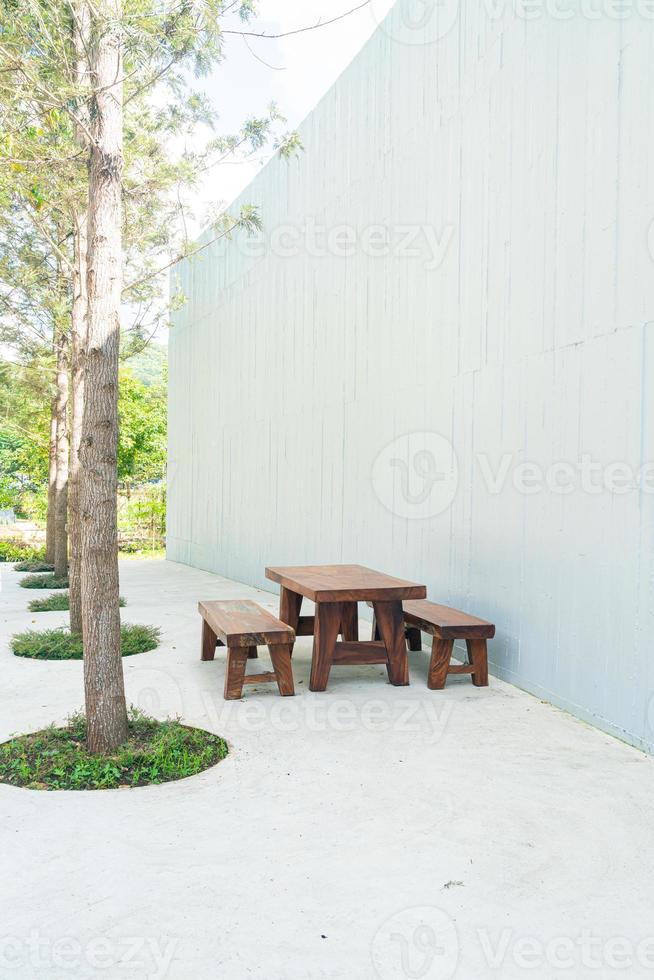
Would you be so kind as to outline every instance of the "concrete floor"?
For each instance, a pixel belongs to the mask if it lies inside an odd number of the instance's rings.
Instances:
[[[309,693],[310,638],[298,641],[294,663],[298,697],[281,700],[274,685],[248,689],[242,702],[222,701],[224,654],[211,663],[199,662],[198,598],[252,597],[276,610],[275,596],[200,571],[165,562],[125,561],[121,569],[125,621],[159,624],[164,634],[159,650],[124,661],[128,698],[160,718],[172,714],[227,737],[232,753],[220,766],[184,782],[137,790],[47,794],[0,785],[2,825],[2,926],[0,930],[0,977],[201,980],[366,980],[591,977],[650,977],[654,971],[654,760],[497,680],[477,691],[466,677],[451,679],[444,693],[426,690],[427,654],[412,654],[410,688],[391,688],[381,667],[334,668],[327,694]],[[11,656],[7,641],[15,630],[64,623],[65,613],[28,614],[19,575],[1,566],[0,604],[2,679],[0,739],[62,721],[82,703],[82,663],[33,663]]]

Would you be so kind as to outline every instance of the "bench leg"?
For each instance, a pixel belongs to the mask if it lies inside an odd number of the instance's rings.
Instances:
[[[371,640],[374,641],[380,641],[381,637],[377,623],[376,615],[373,613],[372,625]]]
[[[344,641],[359,641],[358,618],[358,603],[354,602],[344,602],[342,605],[341,634]]]
[[[243,684],[248,656],[248,648],[238,648],[228,648],[226,672],[225,675],[224,698],[228,700],[240,699],[242,695]]]
[[[487,641],[484,639],[470,639],[466,641],[470,664],[474,667],[474,672],[472,676],[473,685],[480,687],[484,687],[488,686],[488,674]]]
[[[281,587],[280,594],[279,619],[295,630],[297,634],[303,597],[303,596],[284,587]],[[291,655],[293,650],[293,645],[291,645]]]
[[[201,661],[207,661],[215,659],[215,652],[217,644],[217,637],[207,622],[203,619],[202,624]]]
[[[429,667],[428,682],[428,688],[431,690],[441,690],[445,688],[446,681],[454,644],[454,640],[444,640],[437,637],[433,637],[431,658]]]
[[[271,659],[276,676],[277,685],[281,696],[291,696],[295,695],[291,659],[292,644],[273,644],[268,647]]]
[[[248,654],[248,659],[257,659],[258,657],[258,651],[256,646],[252,646],[247,648]]]
[[[418,627],[408,626],[406,629],[406,635],[408,642],[409,650],[414,652],[422,650],[422,640],[421,631]]]

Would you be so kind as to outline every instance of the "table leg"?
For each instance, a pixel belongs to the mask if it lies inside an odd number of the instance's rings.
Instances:
[[[390,683],[395,686],[404,686],[409,684],[409,675],[407,649],[402,603],[399,599],[395,601],[377,601],[373,603],[376,625],[386,648],[388,659],[388,674]]]
[[[342,612],[341,633],[344,641],[359,641],[358,620],[358,603],[354,602],[342,602]]]
[[[310,685],[310,691],[326,691],[335,646],[341,625],[342,609],[342,603],[321,603],[316,603],[315,624]]]
[[[280,596],[279,615],[279,619],[298,632],[298,627],[303,596],[284,587],[281,587]],[[293,648],[291,644],[291,655]]]
[[[215,659],[215,652],[217,644],[217,639],[216,635],[207,622],[203,619],[202,627],[201,660],[207,661]]]

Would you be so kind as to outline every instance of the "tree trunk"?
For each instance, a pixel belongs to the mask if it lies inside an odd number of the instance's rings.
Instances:
[[[72,632],[82,633],[81,559],[82,553],[80,510],[80,467],[79,452],[82,434],[84,403],[84,361],[87,339],[86,335],[87,329],[86,316],[87,308],[86,285],[86,215],[76,218],[74,236],[74,260],[72,319],[72,369],[71,374],[72,392],[71,433],[69,487],[69,535],[70,541],[69,590],[70,627]]]
[[[68,561],[67,509],[69,450],[68,425],[68,407],[69,385],[68,377],[69,359],[69,339],[65,331],[59,327],[56,342],[56,376],[57,392],[55,400],[56,410],[56,476],[54,544],[54,576],[63,578],[67,575]]]
[[[70,549],[69,572],[69,604],[71,632],[82,633],[81,562],[82,558],[81,503],[81,481],[79,452],[82,434],[84,403],[84,363],[87,341],[87,214],[74,214],[71,331],[71,395],[72,399],[69,489],[69,527]],[[90,45],[89,9],[85,0],[76,0],[72,23],[73,47],[75,54],[75,73],[79,87],[87,87],[89,67],[87,55]],[[89,123],[85,102],[78,106],[78,114],[86,125],[76,125],[75,138],[80,149],[89,152],[88,140],[85,130]]]
[[[46,522],[46,562],[54,565],[55,555],[55,532],[56,510],[56,483],[57,461],[56,455],[57,441],[57,401],[56,397],[51,400],[51,409],[49,443],[49,467],[47,513]]]
[[[121,0],[98,0],[91,9],[91,72],[94,94],[91,113],[94,140],[90,148],[87,275],[88,326],[83,423],[81,446],[82,585],[84,672],[88,749],[92,752],[109,752],[127,738],[128,727],[120,644],[119,586],[117,542],[117,489],[119,322],[122,280],[121,228],[122,142],[122,103]]]

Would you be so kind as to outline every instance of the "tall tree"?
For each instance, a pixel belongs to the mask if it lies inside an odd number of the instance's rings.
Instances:
[[[80,452],[83,468],[81,489],[82,547],[81,576],[83,620],[84,674],[88,745],[91,752],[109,751],[127,738],[128,724],[120,646],[120,626],[117,517],[118,389],[122,271],[123,64],[122,53],[121,0],[97,0],[91,11],[90,47],[92,140],[90,145],[87,274],[88,329],[85,362],[85,398]]]
[[[170,152],[181,133],[192,133],[196,143],[198,123],[213,125],[215,115],[204,98],[188,86],[191,73],[201,75],[222,58],[222,16],[235,13],[246,20],[255,8],[251,0],[123,0],[83,0],[0,0],[10,26],[0,34],[0,156],[19,169],[24,192],[16,201],[65,267],[69,282],[72,325],[71,624],[82,628],[85,656],[85,689],[89,746],[93,752],[111,749],[126,735],[127,725],[119,636],[116,500],[117,403],[121,305],[133,315],[132,335],[123,342],[127,352],[140,349],[164,313],[162,275],[182,255],[192,255],[208,245],[190,242],[182,189],[191,186],[205,170],[246,148],[258,150],[282,120],[274,105],[266,116],[247,120],[239,134],[209,139],[198,149]],[[260,226],[256,209],[246,207],[235,217],[219,214],[213,224],[216,239]],[[296,134],[285,134],[275,141],[282,154],[288,155],[298,147]],[[52,224],[64,227],[65,246],[51,234]],[[38,210],[25,204],[36,187]],[[153,97],[153,90],[166,86],[169,98]],[[5,205],[0,176],[0,209]],[[123,268],[131,270],[123,287]]]

